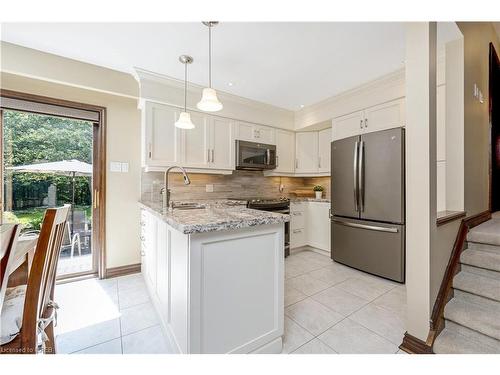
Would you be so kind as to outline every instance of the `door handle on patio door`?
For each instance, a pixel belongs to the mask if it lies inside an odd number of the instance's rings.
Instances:
[[[97,209],[99,206],[99,193],[98,195],[99,191],[96,189],[94,189],[94,194],[93,205],[94,209]]]
[[[360,141],[359,146],[359,153],[358,174],[358,184],[359,202],[360,212],[364,212],[364,141]]]
[[[353,185],[354,199],[355,211],[359,211],[358,198],[359,197],[358,190],[358,146],[359,142],[357,140],[355,143],[353,161]]]

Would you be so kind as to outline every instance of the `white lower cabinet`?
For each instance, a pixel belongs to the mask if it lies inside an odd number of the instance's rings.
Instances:
[[[330,203],[326,202],[305,201],[303,202],[292,202],[290,206],[291,221],[290,226],[290,247],[291,249],[308,245],[326,251],[330,251],[330,219],[329,217]]]
[[[331,228],[329,215],[330,203],[309,201],[308,204],[307,216],[308,214],[307,229],[307,241],[308,245],[324,250],[330,251],[330,244],[331,240],[330,236]]]
[[[280,353],[282,349],[282,338],[284,331],[284,224],[265,225],[224,231],[192,234],[184,234],[171,227],[160,217],[143,208],[141,213],[143,256],[142,270],[150,296],[172,347],[179,353]]]

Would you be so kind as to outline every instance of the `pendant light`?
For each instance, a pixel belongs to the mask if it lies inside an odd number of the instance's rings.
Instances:
[[[192,129],[196,127],[192,122],[189,114],[186,109],[187,103],[187,66],[193,62],[193,57],[186,55],[182,55],[179,57],[179,61],[184,64],[185,68],[184,87],[184,111],[180,113],[179,118],[175,123],[175,127],[183,129]]]
[[[197,103],[197,108],[203,111],[210,112],[215,112],[221,110],[223,107],[222,103],[218,100],[216,91],[212,88],[211,67],[211,49],[212,45],[211,40],[211,33],[212,27],[216,26],[219,23],[216,21],[207,21],[202,23],[208,27],[209,33],[209,87],[203,89],[201,101]]]

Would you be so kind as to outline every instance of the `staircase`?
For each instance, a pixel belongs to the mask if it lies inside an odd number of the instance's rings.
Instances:
[[[454,276],[453,283],[454,296],[446,305],[444,311],[445,327],[434,342],[433,350],[435,354],[500,353],[500,211],[492,214],[492,219],[470,230],[467,236],[467,249],[462,252],[460,259],[461,271]]]

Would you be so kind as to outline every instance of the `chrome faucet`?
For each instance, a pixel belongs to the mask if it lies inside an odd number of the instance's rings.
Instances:
[[[169,187],[169,173],[172,169],[176,168],[180,170],[182,172],[185,186],[190,184],[190,180],[185,169],[183,167],[177,166],[172,166],[167,169],[164,174],[164,188],[162,189],[163,199],[163,211],[166,212],[170,207],[170,199],[171,191]]]

